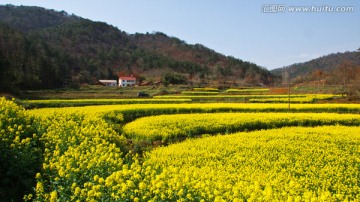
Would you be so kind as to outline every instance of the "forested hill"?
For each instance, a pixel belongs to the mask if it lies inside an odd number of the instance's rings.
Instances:
[[[64,11],[59,12],[52,10],[48,10],[44,8],[36,7],[31,7],[6,5],[7,6],[0,6],[0,18],[2,23],[8,24],[12,27],[20,30],[26,32],[37,30],[41,29],[55,26],[60,25],[64,23],[79,20],[78,16],[70,16]]]
[[[220,54],[200,44],[191,45],[177,38],[159,32],[142,34],[129,34],[103,22],[94,22],[74,15],[70,15],[64,11],[57,11],[36,7],[4,5],[0,7],[0,89],[10,89],[17,88],[24,89],[55,88],[67,86],[78,86],[83,83],[91,84],[100,79],[116,79],[119,74],[131,74],[135,75],[143,80],[156,81],[163,79],[165,75],[173,77],[170,81],[175,83],[204,82],[220,85],[224,83],[248,85],[269,84],[273,83],[273,76],[269,71],[254,64]]]
[[[360,77],[360,49],[359,51],[340,53],[335,53],[320,57],[316,59],[307,62],[294,64],[289,66],[272,70],[272,73],[276,75],[281,75],[285,78],[286,77],[291,80],[292,83],[305,83],[318,82],[320,81],[325,84],[332,85],[354,84],[359,85]]]

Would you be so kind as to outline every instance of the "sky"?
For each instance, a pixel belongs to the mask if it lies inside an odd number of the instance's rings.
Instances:
[[[305,62],[332,53],[351,51],[355,51],[360,48],[360,0],[318,0],[314,1],[306,0],[166,0],[42,0],[0,0],[0,4],[6,4],[36,6],[62,11],[95,21],[105,22],[118,28],[130,34],[152,32],[162,32],[170,36],[176,37],[190,44],[201,44],[222,54],[254,63],[270,70],[300,62]],[[303,11],[309,8],[309,12]]]

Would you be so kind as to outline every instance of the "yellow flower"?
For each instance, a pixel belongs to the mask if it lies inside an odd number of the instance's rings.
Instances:
[[[87,195],[90,199],[91,198],[94,196],[94,192],[95,191],[92,190],[88,191]]]
[[[79,195],[81,192],[81,188],[80,187],[76,187],[74,193],[74,195]]]
[[[36,187],[36,192],[40,193],[44,192],[44,190],[42,182],[37,182]]]
[[[139,185],[139,189],[141,190],[146,189],[146,184],[144,182],[140,182]]]
[[[53,201],[57,201],[58,195],[56,191],[52,191],[50,194],[50,201],[55,202]]]
[[[99,179],[99,176],[97,175],[96,174],[93,178],[96,183]]]
[[[42,178],[41,177],[41,174],[39,173],[37,173],[35,178],[38,179]]]

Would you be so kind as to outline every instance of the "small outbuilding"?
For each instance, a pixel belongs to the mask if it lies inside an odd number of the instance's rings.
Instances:
[[[95,84],[99,84],[105,86],[112,86],[116,87],[117,85],[117,81],[115,80],[100,80]]]

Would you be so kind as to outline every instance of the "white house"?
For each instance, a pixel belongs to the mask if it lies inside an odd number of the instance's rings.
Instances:
[[[117,81],[115,80],[99,80],[99,83],[105,86],[117,86]]]
[[[129,77],[119,77],[119,87],[121,87],[134,86],[136,83],[136,78],[131,76]]]

